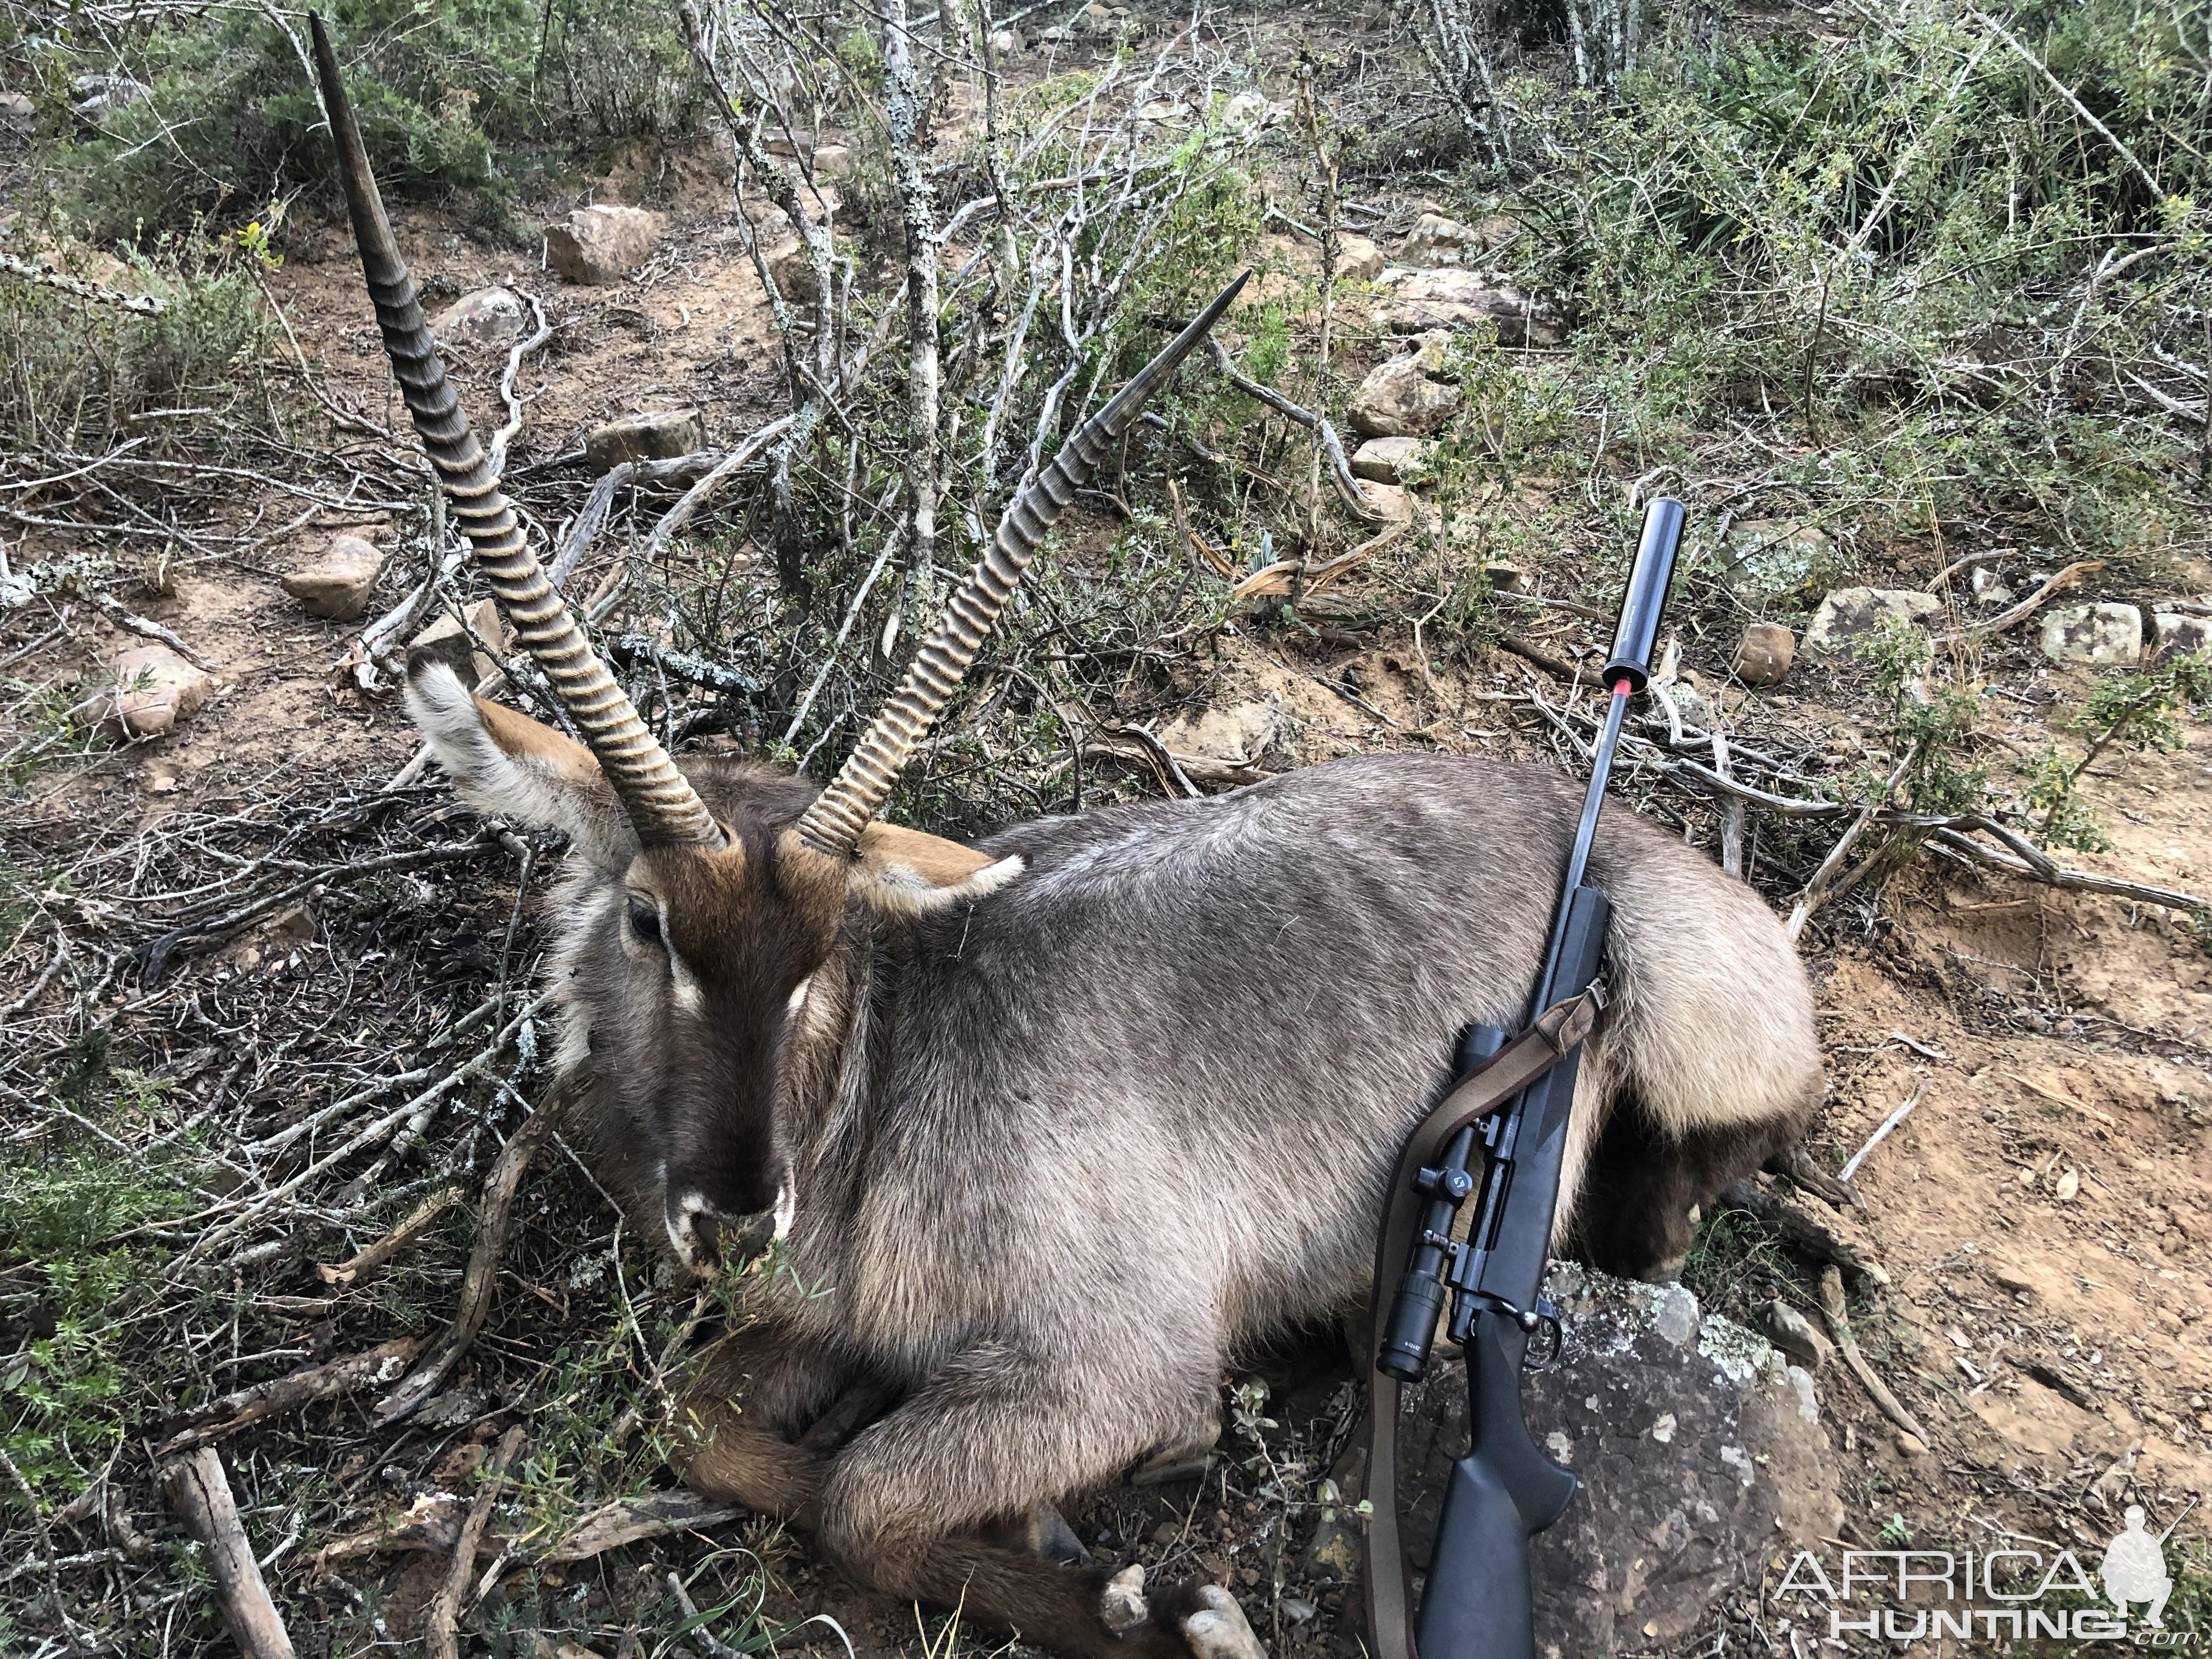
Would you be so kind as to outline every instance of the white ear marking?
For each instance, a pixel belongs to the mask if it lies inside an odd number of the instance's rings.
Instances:
[[[958,903],[976,902],[1003,889],[1024,872],[1026,861],[1018,854],[998,860],[957,882],[941,885],[933,882],[911,863],[894,860],[868,868],[855,865],[853,885],[879,908],[894,913],[919,915],[943,911]]]

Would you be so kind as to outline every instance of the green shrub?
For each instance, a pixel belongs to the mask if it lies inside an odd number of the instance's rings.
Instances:
[[[690,119],[689,64],[664,6],[617,6],[606,0],[567,0],[541,7],[527,0],[337,0],[325,10],[370,155],[386,186],[478,190],[495,209],[510,185],[510,151],[530,146],[599,141],[670,131]],[[100,34],[20,37],[55,159],[58,205],[103,243],[184,225],[195,215],[237,215],[331,176],[331,155],[301,44],[259,10],[227,8],[204,14],[163,7]],[[94,114],[89,135],[79,136],[68,104],[76,76],[89,72],[122,76],[144,90]]]
[[[264,421],[268,405],[258,365],[273,341],[274,326],[249,264],[255,253],[207,238],[195,230],[159,238],[112,276],[119,285],[157,297],[164,308],[153,315],[84,301],[38,284],[0,277],[0,431],[18,449],[82,453],[104,449],[136,431],[167,439]]]

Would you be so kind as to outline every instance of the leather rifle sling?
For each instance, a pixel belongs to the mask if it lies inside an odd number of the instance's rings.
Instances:
[[[1370,1391],[1364,1495],[1370,1505],[1363,1570],[1370,1659],[1419,1659],[1413,1627],[1409,1575],[1400,1534],[1395,1442],[1401,1382],[1376,1368],[1376,1348],[1400,1277],[1405,1273],[1426,1197],[1415,1191],[1412,1178],[1419,1169],[1431,1164],[1457,1131],[1496,1111],[1546,1074],[1587,1037],[1606,1001],[1601,986],[1596,986],[1552,1006],[1486,1061],[1459,1081],[1416,1126],[1402,1146],[1387,1189],[1370,1295],[1367,1377]]]

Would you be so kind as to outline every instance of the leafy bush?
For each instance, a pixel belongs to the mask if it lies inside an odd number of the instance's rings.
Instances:
[[[150,249],[106,274],[121,287],[154,296],[163,304],[156,315],[85,301],[45,286],[0,280],[0,429],[19,450],[76,453],[103,449],[142,427],[167,436],[262,420],[268,401],[254,369],[272,341],[274,326],[250,266],[254,253],[193,232],[156,239]]]
[[[195,214],[234,214],[331,176],[331,161],[301,33],[279,27],[271,11],[153,8],[111,33],[21,38],[59,169],[58,204],[102,242],[183,225]],[[520,146],[602,140],[670,131],[690,118],[689,68],[663,8],[574,0],[542,8],[526,0],[337,0],[325,9],[370,155],[387,185],[477,189],[496,207],[510,182],[502,151]],[[70,102],[85,73],[110,76],[115,89],[101,108],[82,113],[91,130],[82,136]]]
[[[1573,323],[1568,357],[1549,375],[1578,418],[1553,447],[1675,465],[1682,478],[1749,483],[1731,499],[1740,518],[1812,512],[1850,544],[1854,562],[1905,562],[1961,524],[1990,540],[2116,558],[2115,574],[2155,562],[2190,526],[2171,485],[2195,471],[2195,434],[2138,383],[2160,380],[2171,398],[2202,395],[2174,362],[2202,359],[2200,297],[2212,280],[2212,166],[2198,141],[2205,48],[2177,31],[2176,14],[2106,0],[2063,8],[2038,1],[1996,9],[2007,40],[1970,13],[1854,13],[1848,38],[1729,23],[1657,40],[1610,96],[1525,75],[1512,81],[1513,167],[1484,161],[1466,173],[1468,216],[1504,205],[1522,222],[1511,258],[1564,301]],[[1819,593],[1754,590],[1729,600],[1796,610]]]

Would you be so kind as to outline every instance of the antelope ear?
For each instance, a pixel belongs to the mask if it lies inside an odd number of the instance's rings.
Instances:
[[[848,878],[848,891],[877,909],[894,914],[921,915],[947,908],[957,903],[981,899],[1006,885],[1024,871],[1025,862],[1018,855],[995,860],[961,843],[873,820],[862,830]]]
[[[639,849],[637,841],[594,757],[564,734],[512,710],[471,695],[450,665],[439,659],[418,659],[410,665],[405,705],[462,799],[478,810],[531,826],[563,830],[578,853],[595,866],[624,868]]]

